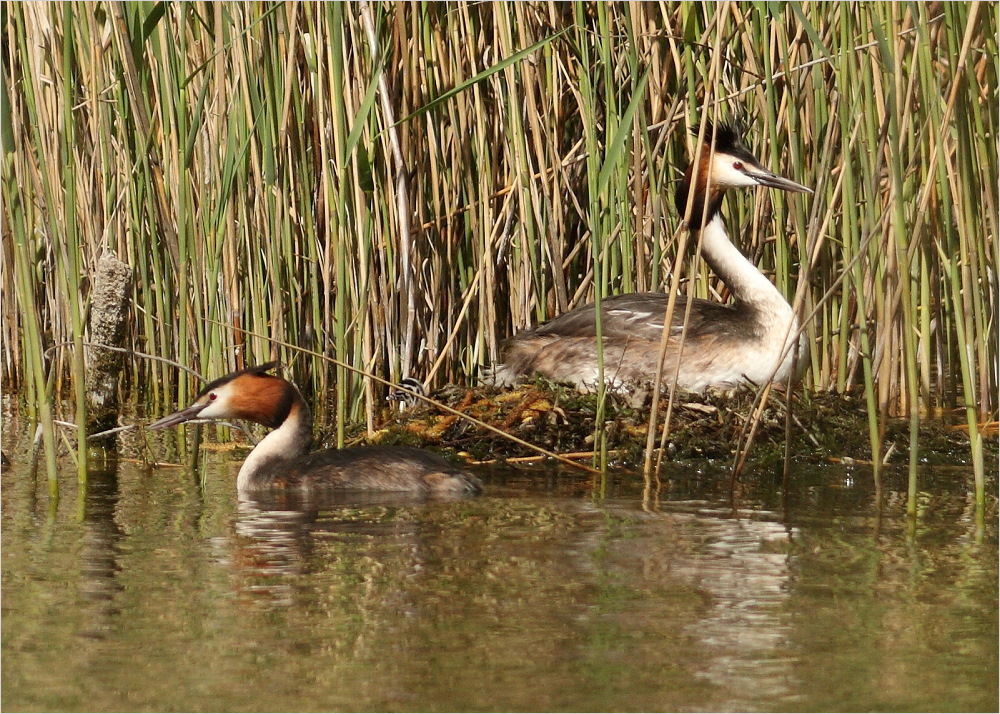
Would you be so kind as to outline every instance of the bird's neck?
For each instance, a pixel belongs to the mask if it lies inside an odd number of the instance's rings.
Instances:
[[[772,306],[788,310],[788,302],[772,282],[757,269],[733,244],[727,235],[720,212],[716,212],[700,231],[694,231],[696,237],[700,234],[702,256],[712,269],[727,286],[737,301],[765,308]]]
[[[238,492],[248,492],[260,487],[282,462],[290,461],[307,453],[311,442],[311,412],[302,397],[295,391],[293,403],[285,420],[276,428],[265,436],[248,455],[239,472],[237,486]]]

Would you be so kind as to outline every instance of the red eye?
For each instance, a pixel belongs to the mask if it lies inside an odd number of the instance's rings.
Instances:
[[[215,393],[210,393],[209,396],[209,400],[212,401],[216,400],[217,398],[217,394]]]
[[[738,161],[733,163],[733,168],[738,171],[743,171],[744,167],[743,163]]]

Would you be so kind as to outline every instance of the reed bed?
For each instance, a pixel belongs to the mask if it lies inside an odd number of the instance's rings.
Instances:
[[[892,415],[919,419],[956,409],[968,427],[981,500],[983,491],[982,425],[997,415],[998,119],[997,5],[974,3],[382,3],[15,3],[3,7],[3,378],[45,422],[53,393],[80,389],[90,274],[108,249],[135,268],[136,290],[130,345],[214,376],[247,364],[279,357],[311,395],[333,395],[325,417],[339,425],[378,421],[386,392],[346,369],[302,358],[266,337],[313,350],[396,381],[409,374],[431,385],[479,380],[509,334],[597,297],[638,290],[668,290],[725,301],[725,290],[684,243],[672,195],[703,117],[736,116],[751,127],[747,142],[764,164],[816,189],[813,198],[769,193],[729,198],[725,215],[743,250],[800,306],[810,346],[803,391],[864,390],[874,447]],[[191,377],[163,363],[136,360],[125,383],[155,410],[192,393]]]

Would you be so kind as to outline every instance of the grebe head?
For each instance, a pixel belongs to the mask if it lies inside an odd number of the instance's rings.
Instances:
[[[813,193],[812,189],[774,173],[763,167],[744,145],[740,128],[732,122],[723,122],[714,126],[710,121],[706,126],[704,144],[700,153],[699,162],[688,167],[676,193],[676,206],[681,216],[686,214],[689,193],[693,185],[695,193],[688,225],[694,229],[699,228],[719,211],[725,191],[730,188],[763,186],[792,192]]]
[[[148,426],[149,429],[162,429],[195,419],[215,420],[224,419],[245,419],[273,428],[280,426],[288,416],[296,400],[297,392],[292,384],[282,378],[266,373],[276,366],[276,361],[266,364],[237,371],[211,382],[204,387],[191,405],[165,417]]]

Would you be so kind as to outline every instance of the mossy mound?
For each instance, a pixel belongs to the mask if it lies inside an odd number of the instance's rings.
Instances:
[[[573,388],[539,379],[511,389],[448,387],[431,396],[437,401],[522,440],[560,454],[589,454],[602,437],[613,460],[620,465],[641,464],[649,421],[650,399],[637,408],[635,397],[608,392],[598,430],[599,399],[595,393],[581,393]],[[813,461],[871,461],[868,416],[861,395],[795,392],[791,397],[791,416],[787,415],[788,394],[774,390],[762,410],[750,459],[763,466],[784,459],[787,432],[792,458]],[[738,444],[745,440],[755,408],[755,391],[743,388],[732,393],[680,394],[675,396],[665,448],[669,459],[732,459]],[[463,453],[477,461],[531,457],[536,452],[457,415],[423,402],[398,412],[388,412],[384,426],[369,441],[387,444],[432,445]],[[920,457],[929,462],[959,464],[969,459],[969,439],[961,427],[937,418],[924,420],[919,431]],[[910,428],[904,419],[891,419],[886,423],[883,452],[890,463],[907,461]],[[668,407],[666,396],[659,401],[657,446]],[[986,448],[994,459],[997,451],[995,439],[988,439]]]

